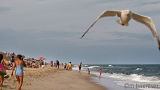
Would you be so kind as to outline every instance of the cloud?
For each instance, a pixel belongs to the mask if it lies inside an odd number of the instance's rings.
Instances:
[[[79,39],[82,34],[102,11],[107,10],[117,10],[129,9],[134,12],[142,14],[151,17],[156,25],[158,31],[160,29],[159,24],[159,6],[158,0],[141,0],[143,1],[135,0],[130,1],[128,0],[78,0],[80,1],[70,0],[16,0],[12,1],[10,0],[4,0],[0,5],[0,35],[1,41],[0,50],[9,51],[14,51],[18,53],[24,53],[25,55],[34,57],[43,56],[47,57],[50,60],[56,59],[67,60],[65,58],[72,59],[74,63],[79,63],[80,60],[84,60],[86,64],[87,63],[113,63],[120,59],[118,63],[122,62],[131,63],[130,59],[136,59],[132,63],[138,62],[140,56],[143,55],[142,62],[154,58],[153,63],[160,58],[157,53],[157,47],[156,41],[153,40],[151,33],[148,28],[144,25],[134,21],[135,20],[131,20],[128,27],[123,27],[116,23],[117,17],[105,18],[100,20],[96,24],[89,32],[84,39]]]
[[[12,8],[0,6],[0,14],[6,12],[10,11],[11,9]]]

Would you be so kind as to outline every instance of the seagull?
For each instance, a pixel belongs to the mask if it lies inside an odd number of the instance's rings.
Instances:
[[[91,28],[92,27],[93,27],[96,22],[100,19],[105,17],[109,17],[118,16],[119,18],[117,21],[117,23],[123,26],[128,26],[128,22],[132,19],[134,19],[136,21],[141,23],[145,25],[151,30],[153,37],[154,38],[156,38],[158,43],[159,49],[160,51],[160,40],[158,35],[157,32],[156,28],[151,18],[147,16],[143,16],[132,12],[129,10],[124,10],[120,11],[116,10],[118,11],[105,11],[98,17],[97,18],[84,33],[81,37],[81,40],[85,35]]]

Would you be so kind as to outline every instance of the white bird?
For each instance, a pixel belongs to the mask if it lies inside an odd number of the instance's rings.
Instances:
[[[84,31],[86,32],[82,35],[81,40],[85,35],[85,34],[89,31],[91,27],[93,27],[96,22],[100,19],[105,17],[118,16],[120,19],[116,21],[121,25],[124,26],[128,26],[128,22],[129,22],[131,18],[134,19],[134,20],[139,22],[147,26],[151,31],[154,38],[156,38],[158,43],[159,49],[160,51],[160,42],[159,37],[157,33],[157,31],[153,22],[151,18],[146,16],[139,15],[134,13],[129,10],[124,10],[120,11],[105,11],[98,17],[97,18],[93,23],[94,24],[90,24],[92,25],[87,29],[87,31]]]

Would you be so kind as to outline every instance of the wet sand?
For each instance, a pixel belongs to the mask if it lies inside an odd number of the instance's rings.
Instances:
[[[25,68],[24,71],[24,82],[22,88],[22,90],[107,90],[104,87],[97,84],[93,82],[92,83],[88,75],[88,74],[82,72],[80,73],[75,71],[71,71],[60,69],[59,70],[55,69],[48,67],[50,68],[37,69]],[[11,77],[7,78],[9,79],[5,79],[4,84],[2,90],[16,90],[17,88],[17,82],[15,76]],[[10,72],[12,71],[8,71],[8,74],[12,73]]]

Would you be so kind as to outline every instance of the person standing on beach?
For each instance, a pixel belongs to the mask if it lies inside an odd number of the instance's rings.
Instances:
[[[40,65],[40,69],[42,66],[42,60],[40,60],[39,63]]]
[[[64,64],[64,68],[66,71],[67,67],[67,63]]]
[[[16,74],[15,72],[18,83],[18,90],[22,90],[21,89],[23,82],[23,68],[24,64],[22,55],[17,55],[17,57],[15,63],[13,65],[11,76],[13,76],[13,73],[16,67],[16,72],[15,70]]]
[[[100,69],[99,73],[100,71],[100,77],[102,73],[102,69]]]
[[[88,75],[90,75],[90,69],[88,67],[87,71],[88,69]]]
[[[53,61],[50,62],[51,66],[52,68],[53,66]]]
[[[81,70],[82,66],[82,62],[80,62],[79,67],[79,73]]]
[[[99,72],[100,73],[99,78],[100,79],[101,78],[102,70],[101,68]]]
[[[0,54],[0,73],[1,81],[0,86],[0,90],[2,89],[2,87],[4,79],[4,75],[6,75],[6,72],[3,61],[3,54]]]
[[[72,62],[69,62],[68,66],[69,70],[72,70]]]
[[[11,55],[11,65],[12,67],[15,60],[15,54],[14,51]]]
[[[58,60],[56,60],[56,66],[58,70],[59,68],[59,66],[60,64]]]

